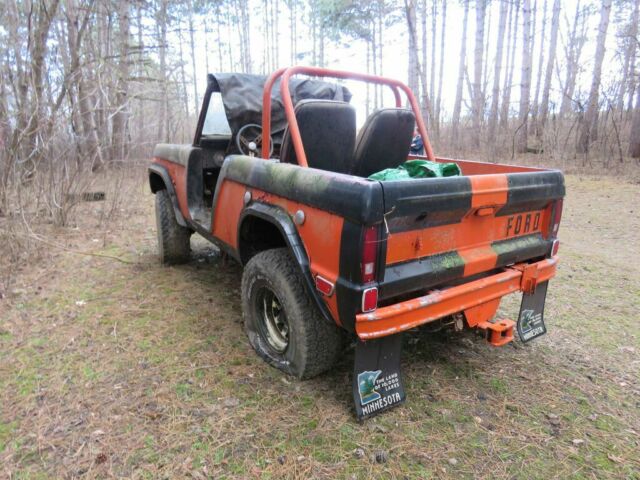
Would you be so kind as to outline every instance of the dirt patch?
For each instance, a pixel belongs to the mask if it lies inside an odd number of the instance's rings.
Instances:
[[[40,225],[37,232],[66,249],[109,256],[85,255],[47,246],[33,263],[17,272],[12,291],[0,302],[0,473],[11,478],[175,478],[189,476],[196,478],[638,478],[640,439],[640,325],[636,319],[640,304],[640,271],[637,267],[640,195],[637,186],[613,180],[568,177],[568,193],[561,231],[561,264],[558,278],[552,281],[547,310],[549,334],[530,345],[492,349],[470,334],[409,334],[402,361],[409,401],[402,407],[358,425],[351,411],[351,353],[331,373],[310,381],[297,382],[263,363],[252,351],[242,331],[239,292],[241,269],[203,241],[194,242],[195,257],[187,266],[163,268],[156,262],[153,200],[140,175],[130,180],[131,200],[122,204],[108,223],[97,221],[100,205],[80,205],[76,225],[57,230]],[[503,302],[504,315],[515,315],[517,298]]]

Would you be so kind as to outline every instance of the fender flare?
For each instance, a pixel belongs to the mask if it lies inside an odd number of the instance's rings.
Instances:
[[[178,224],[184,227],[189,227],[180,210],[176,192],[170,176],[165,167],[155,164],[150,165],[148,168],[150,188],[153,194],[162,189],[157,186],[152,179],[152,175],[158,175],[162,180],[171,200],[173,206],[176,219]]]
[[[304,246],[292,220],[288,213],[281,208],[275,206],[257,202],[253,202],[242,210],[238,223],[237,239],[240,239],[240,234],[243,222],[249,217],[256,217],[266,221],[274,225],[279,230],[302,273],[305,287],[308,293],[318,307],[325,320],[335,325],[339,326],[322,300],[316,290],[310,268],[309,260]],[[238,251],[240,257],[242,257],[241,251]]]

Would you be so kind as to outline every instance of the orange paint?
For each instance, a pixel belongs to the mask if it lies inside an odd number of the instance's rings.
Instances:
[[[510,216],[479,216],[472,214],[465,216],[460,223],[425,228],[425,229],[394,233],[389,234],[386,260],[387,265],[416,259],[416,246],[420,246],[419,252],[422,257],[458,250],[462,253],[464,249],[470,260],[481,261],[490,253],[482,248],[490,248],[492,242],[540,232],[546,237],[548,233],[548,226],[551,218],[550,208],[538,211],[523,212],[523,214],[531,213],[533,215],[540,213],[539,227],[517,235],[511,230],[508,234],[508,225]],[[477,253],[471,252],[479,248]]]
[[[212,229],[212,234],[237,250],[238,246],[238,222],[244,206],[244,195],[248,190],[252,196],[252,202],[262,202],[266,204],[278,206],[292,216],[300,209],[305,213],[305,222],[297,228],[309,260],[312,276],[320,275],[335,284],[337,280],[339,271],[339,257],[343,219],[333,214],[253,188],[226,179],[220,187]],[[321,295],[335,320],[339,319],[335,292],[329,297]]]
[[[186,190],[186,170],[184,166],[158,157],[154,157],[152,162],[164,167],[167,171],[171,179],[178,201],[180,211],[185,219],[192,220],[188,210]]]

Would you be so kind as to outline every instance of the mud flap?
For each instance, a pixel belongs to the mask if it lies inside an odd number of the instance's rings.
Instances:
[[[546,327],[544,323],[544,309],[548,284],[548,281],[537,284],[534,294],[523,294],[520,310],[517,323],[517,330],[521,341],[525,343],[546,333]]]
[[[353,381],[353,394],[358,420],[362,420],[404,403],[406,397],[403,386],[400,368],[400,357],[402,346],[402,333],[364,342],[359,340],[355,349],[355,355]]]

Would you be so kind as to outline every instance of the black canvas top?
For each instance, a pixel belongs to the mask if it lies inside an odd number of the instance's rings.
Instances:
[[[247,124],[262,124],[262,95],[267,76],[261,75],[234,73],[218,73],[209,75],[208,80],[213,86],[214,91],[220,91],[226,116],[233,135],[243,126]],[[290,80],[290,90],[294,107],[300,100],[309,99],[318,99],[335,100],[349,102],[352,96],[350,91],[344,86],[317,80],[295,78]],[[278,79],[273,87],[271,97],[272,105],[271,132],[275,142],[279,144],[287,124],[282,99],[280,93],[280,79]]]

